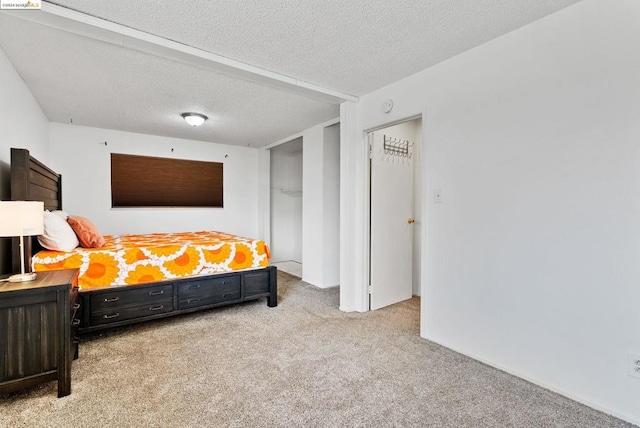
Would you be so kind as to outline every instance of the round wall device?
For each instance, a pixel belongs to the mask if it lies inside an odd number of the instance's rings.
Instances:
[[[384,113],[388,113],[392,110],[393,106],[393,101],[390,99],[388,99],[383,102],[383,111]]]

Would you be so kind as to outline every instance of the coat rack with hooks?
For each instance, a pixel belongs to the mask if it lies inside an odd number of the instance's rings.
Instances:
[[[412,156],[411,147],[413,147],[414,143],[407,141],[409,140],[401,139],[384,135],[384,154],[389,155],[407,158],[411,158]]]

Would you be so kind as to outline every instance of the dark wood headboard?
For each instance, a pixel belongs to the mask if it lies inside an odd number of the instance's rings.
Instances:
[[[62,210],[62,198],[61,175],[57,173],[30,155],[28,150],[24,149],[11,148],[11,199],[15,201],[43,201],[46,210]],[[31,256],[38,247],[37,239],[25,239],[25,269],[31,270]],[[12,244],[12,262],[13,272],[20,271],[20,261],[19,238],[14,238]]]

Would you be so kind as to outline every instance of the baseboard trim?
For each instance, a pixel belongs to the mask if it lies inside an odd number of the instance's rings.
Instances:
[[[556,385],[546,383],[530,377],[515,370],[500,365],[462,350],[456,348],[445,343],[440,340],[421,334],[421,337],[451,350],[502,371],[525,380],[546,389],[561,395],[582,404],[640,427],[640,420],[633,416],[595,403],[583,397],[564,390]]]

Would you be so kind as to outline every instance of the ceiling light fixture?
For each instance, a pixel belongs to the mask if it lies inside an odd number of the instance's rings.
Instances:
[[[188,113],[184,113],[181,115],[187,123],[195,127],[202,125],[208,118],[208,117],[202,114],[190,112]]]

